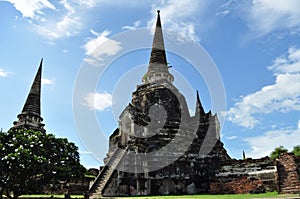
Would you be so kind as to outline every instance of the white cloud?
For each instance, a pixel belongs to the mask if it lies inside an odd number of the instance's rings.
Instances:
[[[277,1],[271,0],[252,0],[251,9],[244,9],[247,14],[243,14],[242,17],[246,17],[245,19],[248,23],[248,24],[252,31],[257,33],[259,37],[274,31],[293,28],[300,27],[300,0],[275,0]]]
[[[85,98],[84,99],[86,104],[89,108],[91,110],[95,110],[102,111],[112,106],[112,95],[108,93],[99,93],[95,92],[97,93],[91,93],[87,94]]]
[[[135,30],[140,26],[141,22],[140,20],[136,21],[135,21],[133,25],[134,26],[129,26],[127,25],[128,26],[123,26],[122,29],[127,30]]]
[[[70,37],[78,34],[81,27],[80,18],[78,17],[70,16],[66,15],[68,16],[65,16],[60,20],[53,24],[49,24],[45,26],[43,25],[34,25],[36,28],[39,34],[51,40],[57,39],[59,38]]]
[[[78,0],[79,4],[89,6],[87,7],[92,7],[96,6],[99,2],[98,0]]]
[[[126,7],[144,7],[149,6],[149,2],[142,2],[138,0],[126,1],[122,1],[113,0],[109,1],[101,0],[61,0],[57,1],[49,0],[0,0],[1,1],[7,1],[11,3],[16,9],[22,13],[22,15],[34,29],[33,32],[37,33],[50,40],[53,40],[78,35],[82,29],[86,27],[87,18],[90,17],[90,13],[104,5],[113,6],[117,6],[122,7],[123,10]]]
[[[230,0],[228,1],[224,4],[218,7],[220,8],[217,9],[216,16],[221,16],[223,17],[228,15],[229,14],[230,14],[232,8],[233,0]]]
[[[287,112],[295,110],[300,112],[300,50],[293,47],[288,50],[287,54],[281,56],[276,59],[272,65],[268,67],[269,70],[273,70],[276,80],[274,84],[262,87],[259,91],[247,95],[243,97],[231,107],[227,113],[228,119],[234,123],[241,126],[245,127],[252,128],[260,122],[254,115],[261,114],[267,114],[276,111],[283,112]]]
[[[42,10],[46,9],[50,9],[54,10],[56,9],[54,5],[47,0],[28,0],[24,1],[16,0],[5,0],[7,1],[14,5],[15,8],[22,13],[23,17],[31,18],[32,19],[36,19],[37,17],[37,15],[39,15],[43,14]]]
[[[2,69],[0,69],[0,77],[7,77],[8,76],[8,72],[7,72]]]
[[[119,7],[123,9],[129,7],[135,7],[133,8],[148,6],[149,4],[149,2],[148,1],[132,0],[128,1],[112,0],[76,0],[71,0],[77,3],[81,6],[95,7],[100,5],[104,5],[109,6]]]
[[[79,152],[78,150],[79,154],[83,155],[84,154],[92,154],[92,152],[90,151],[83,151],[79,150]]]
[[[91,29],[90,31],[94,36],[98,37],[99,35],[99,33]]]
[[[84,21],[88,15],[89,11],[104,5],[136,8],[139,7],[149,7],[149,2],[143,2],[136,0],[122,2],[114,0],[110,1],[98,0],[61,0],[57,2],[46,0],[30,0],[26,1],[12,0],[6,0],[13,4],[23,15],[36,29],[35,31],[45,37],[51,40],[77,35],[85,25]],[[182,34],[185,39],[189,38],[189,40],[197,41],[200,39],[196,36],[194,23],[196,20],[199,23],[198,17],[194,17],[194,22],[190,19],[196,14],[201,13],[205,8],[207,1],[188,0],[184,1],[168,0],[156,0],[155,6],[152,6],[153,19],[149,23],[149,28],[154,26],[156,14],[155,9],[161,9],[163,14],[162,16],[164,27],[175,30]],[[123,29],[135,29],[140,26],[140,21],[136,21],[132,26],[124,26]],[[177,10],[184,10],[184,12],[180,12]]]
[[[182,38],[177,38],[181,41],[187,40],[196,42],[199,41],[199,37],[195,34],[195,24],[191,19],[193,15],[201,13],[204,9],[208,3],[207,1],[187,0],[183,1],[173,0],[168,0],[160,2],[162,3],[160,4],[153,5],[151,12],[153,15],[152,19],[149,21],[148,26],[153,28],[155,26],[156,18],[156,10],[161,10],[161,15],[162,25],[164,29],[170,29],[182,34]]]
[[[229,14],[231,12],[228,10],[224,10],[219,12],[218,13],[217,11],[216,16],[222,16],[223,17]]]
[[[14,0],[6,0],[13,4],[15,8],[21,12],[24,18],[27,18],[29,23],[34,27],[34,31],[48,39],[52,40],[60,38],[69,37],[78,34],[82,27],[82,14],[78,14],[82,10],[87,9],[88,5],[86,4],[81,4],[76,1],[72,1],[62,0],[56,3],[55,6],[48,0],[28,0],[24,1]]]
[[[102,61],[102,56],[106,56],[104,55],[110,56],[114,55],[122,49],[121,44],[120,42],[111,39],[107,37],[110,33],[110,31],[106,30],[100,33],[94,32],[96,31],[91,30],[92,34],[96,36],[96,38],[90,39],[81,47],[87,52],[84,53],[88,56],[85,60],[87,63],[95,65]]]
[[[235,136],[227,136],[226,139],[231,140],[237,139],[239,137]]]
[[[245,140],[251,147],[251,151],[247,152],[248,156],[254,158],[258,158],[270,155],[270,154],[275,148],[280,146],[281,145],[288,149],[288,150],[292,150],[294,146],[299,145],[300,135],[299,121],[298,120],[298,125],[296,129],[285,129],[275,130],[269,131],[264,134],[260,136],[255,137],[247,138]]]
[[[42,85],[49,85],[53,84],[55,80],[53,79],[48,79],[43,77],[41,81],[42,83]]]
[[[295,47],[290,47],[292,48],[289,48],[287,55],[283,55],[275,59],[273,65],[269,66],[268,69],[270,70],[274,70],[276,74],[277,73],[279,74],[281,73],[285,74],[286,73],[296,73],[300,72],[300,49],[296,49]]]
[[[59,2],[63,7],[65,14],[58,14],[58,17],[53,16],[49,22],[40,24],[34,24],[39,34],[40,34],[51,40],[52,40],[65,37],[70,37],[78,34],[80,29],[82,28],[81,19],[82,21],[81,16],[76,14],[76,9],[80,9],[79,8],[77,4],[70,4],[67,0],[63,0]]]
[[[229,14],[235,15],[239,17],[246,22],[247,25],[254,34],[253,36],[258,37],[263,36],[276,31],[286,31],[292,34],[298,34],[300,26],[300,9],[298,9],[300,6],[300,1],[298,0],[249,0],[242,1],[236,0],[228,0],[225,4],[221,5],[217,10],[217,16],[225,16]]]
[[[69,15],[74,13],[75,11],[73,7],[71,5],[67,0],[61,0],[60,2],[68,12]]]

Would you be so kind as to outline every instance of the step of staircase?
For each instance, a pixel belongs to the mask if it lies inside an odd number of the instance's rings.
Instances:
[[[90,198],[99,198],[102,196],[102,192],[112,175],[115,170],[119,164],[125,153],[127,149],[127,147],[125,150],[118,148],[117,148],[112,155],[105,166],[104,167],[99,173],[94,183],[91,187],[89,191],[90,193]]]

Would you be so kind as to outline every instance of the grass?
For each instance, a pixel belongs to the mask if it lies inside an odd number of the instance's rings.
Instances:
[[[270,193],[256,194],[234,194],[214,195],[192,195],[172,196],[146,196],[140,197],[142,196],[136,197],[113,197],[113,199],[245,199],[264,198],[296,198],[300,196],[296,194],[290,195],[281,195],[276,192],[268,192]],[[108,198],[110,197],[105,197]]]
[[[265,198],[299,198],[299,195],[295,194],[287,195],[281,195],[276,192],[267,192],[269,193],[257,194],[234,194],[214,195],[191,195],[171,196],[146,196],[126,197],[105,197],[103,198],[110,199],[244,199]],[[44,194],[39,194],[35,195],[23,195],[19,197],[22,198],[49,198],[53,195],[53,198],[63,198],[66,196],[62,195],[54,195],[48,194],[50,195]],[[83,195],[71,195],[71,198],[83,198]]]
[[[34,198],[32,199],[37,198],[49,198],[53,196],[53,198],[64,198],[65,196],[66,195],[51,194],[35,194],[33,195],[22,195],[18,198]],[[84,198],[84,196],[82,195],[71,195],[71,198]]]

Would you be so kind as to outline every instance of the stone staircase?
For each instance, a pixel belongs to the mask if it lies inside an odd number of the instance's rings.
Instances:
[[[100,172],[96,178],[94,182],[90,188],[89,191],[90,198],[101,198],[103,189],[104,189],[110,178],[113,173],[117,167],[124,155],[127,149],[128,148],[123,149],[119,148],[117,148],[112,155],[105,166],[104,167]]]
[[[297,170],[297,166],[295,161],[294,156],[293,156],[289,154],[285,154],[281,156],[280,157],[278,161],[278,165],[279,185],[279,192],[282,194],[296,194],[300,193],[300,187],[299,176]]]

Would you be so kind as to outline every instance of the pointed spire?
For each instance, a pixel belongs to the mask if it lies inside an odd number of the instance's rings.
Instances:
[[[20,129],[22,128],[35,130],[43,132],[45,132],[44,128],[44,124],[40,123],[44,120],[41,116],[40,99],[41,101],[41,90],[42,70],[43,58],[42,58],[37,72],[33,82],[27,98],[22,110],[21,114],[18,115],[18,121],[13,122],[14,126],[13,125],[12,129]]]
[[[157,18],[156,27],[160,27],[161,29],[161,25],[160,14],[160,10],[157,10],[158,16],[157,14]]]
[[[40,108],[40,104],[41,86],[41,80],[43,57],[40,62],[40,64],[34,80],[32,85],[28,96],[22,111],[22,114],[24,114],[28,113],[33,114],[40,116],[41,113]]]
[[[243,149],[243,160],[247,159],[246,158],[245,151]]]
[[[167,66],[166,54],[165,52],[164,41],[163,36],[161,23],[160,16],[160,11],[158,10],[155,32],[153,40],[151,55],[150,59],[149,64],[153,63],[157,63],[166,65]]]
[[[145,83],[151,83],[156,82],[160,80],[165,80],[169,82],[173,82],[174,80],[174,76],[169,73],[164,43],[163,35],[160,17],[160,12],[158,9],[157,14],[157,18],[154,36],[153,40],[152,47],[149,64],[147,73],[144,76],[142,80]]]
[[[200,113],[200,116],[205,114],[205,112],[201,102],[200,99],[199,94],[197,89],[197,95],[196,106],[195,115]]]

